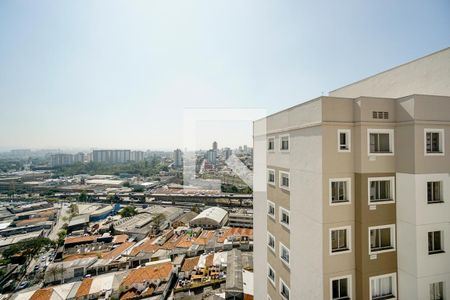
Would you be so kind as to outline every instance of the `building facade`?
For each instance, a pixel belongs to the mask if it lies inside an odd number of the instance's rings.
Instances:
[[[74,163],[74,155],[70,154],[66,154],[61,153],[57,154],[52,154],[51,157],[51,165],[52,167],[56,167],[60,166],[69,165]]]
[[[174,160],[174,166],[177,167],[182,167],[183,165],[183,154],[181,150],[180,149],[176,149],[173,154]]]
[[[129,150],[94,150],[93,153],[92,158],[94,162],[111,163],[123,163],[127,162],[131,160],[131,151]]]
[[[255,122],[254,131],[255,155],[255,173],[264,173],[266,191],[255,191],[254,209],[255,261],[255,282],[261,282],[261,289],[255,293],[256,299],[421,299],[450,299],[450,154],[450,58],[450,49],[439,52],[335,91],[339,91],[339,96],[321,97],[277,113]],[[435,86],[438,96],[417,94],[417,89],[408,87],[407,82],[419,82],[427,87],[426,81]],[[408,80],[396,83],[385,79],[393,71],[398,79],[401,73],[417,69],[415,74],[404,75]],[[396,95],[377,95],[378,89],[385,93],[390,88]],[[344,90],[349,89],[349,97]]]

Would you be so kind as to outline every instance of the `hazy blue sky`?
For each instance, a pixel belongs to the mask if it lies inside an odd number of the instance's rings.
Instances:
[[[311,99],[343,85],[413,59],[450,46],[450,0],[304,1],[252,1],[248,0],[226,1],[207,0],[203,1],[5,1],[0,1],[0,148],[17,147],[48,148],[87,147],[109,147],[168,149],[182,145],[183,108],[261,108],[270,113]],[[236,126],[214,123],[199,132],[203,137],[198,146],[207,147],[214,138],[222,145],[236,146],[251,141],[250,122],[243,122],[241,131]]]

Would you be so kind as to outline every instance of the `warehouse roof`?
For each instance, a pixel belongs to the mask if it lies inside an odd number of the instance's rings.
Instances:
[[[221,223],[228,213],[227,211],[219,207],[212,207],[203,211],[198,215],[190,221],[196,223],[194,222],[201,220],[207,219],[217,223]]]

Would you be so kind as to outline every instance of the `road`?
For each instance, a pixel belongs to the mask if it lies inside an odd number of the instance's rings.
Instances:
[[[62,227],[65,222],[63,219],[64,216],[69,217],[69,213],[70,211],[69,207],[66,203],[60,202],[61,203],[56,203],[55,206],[59,206],[59,210],[57,216],[57,221],[50,233],[48,237],[49,239],[53,240],[57,240],[58,238],[58,233]]]

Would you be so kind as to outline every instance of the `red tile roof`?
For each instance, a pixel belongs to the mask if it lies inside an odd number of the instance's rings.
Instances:
[[[132,250],[130,254],[131,256],[135,256],[142,252],[152,253],[161,248],[160,247],[160,246],[156,244],[153,244],[154,240],[150,239],[149,240],[134,248]]]
[[[217,242],[222,243],[224,242],[226,238],[233,236],[239,236],[252,237],[253,235],[253,229],[249,228],[227,228],[223,233],[217,240]]]
[[[189,272],[193,271],[196,266],[197,266],[200,256],[198,256],[194,257],[185,259],[181,268],[181,271],[185,272]]]
[[[92,278],[87,278],[85,279],[84,279],[78,289],[76,294],[76,298],[78,298],[83,297],[89,295],[89,293],[93,280]]]
[[[36,218],[21,220],[16,222],[16,226],[23,226],[38,223],[48,221],[48,218],[46,217],[42,217],[40,218]]]
[[[172,265],[170,261],[165,263],[161,263],[144,267],[131,270],[125,279],[121,282],[121,287],[131,287],[135,284],[146,282],[149,282],[158,279],[164,280],[163,279],[167,280],[172,270]]]
[[[121,254],[130,247],[136,243],[130,242],[126,242],[121,244],[114,249],[109,252],[105,253],[102,255],[102,259],[114,259]]]
[[[213,262],[214,254],[209,254],[206,258],[205,262],[205,266],[208,267],[209,267],[213,266]]]
[[[128,235],[124,234],[120,235],[115,235],[113,238],[113,243],[116,244],[120,244],[126,242],[128,239],[129,238]]]
[[[30,300],[50,300],[51,296],[52,296],[53,290],[52,288],[41,288],[43,289],[36,290],[30,298]]]
[[[69,244],[78,243],[84,243],[96,241],[99,236],[95,235],[96,236],[85,236],[67,237],[65,238],[64,243],[65,245]]]
[[[204,230],[199,236],[193,240],[193,243],[199,245],[206,245],[210,239],[211,240],[214,237],[215,231],[209,230]]]

